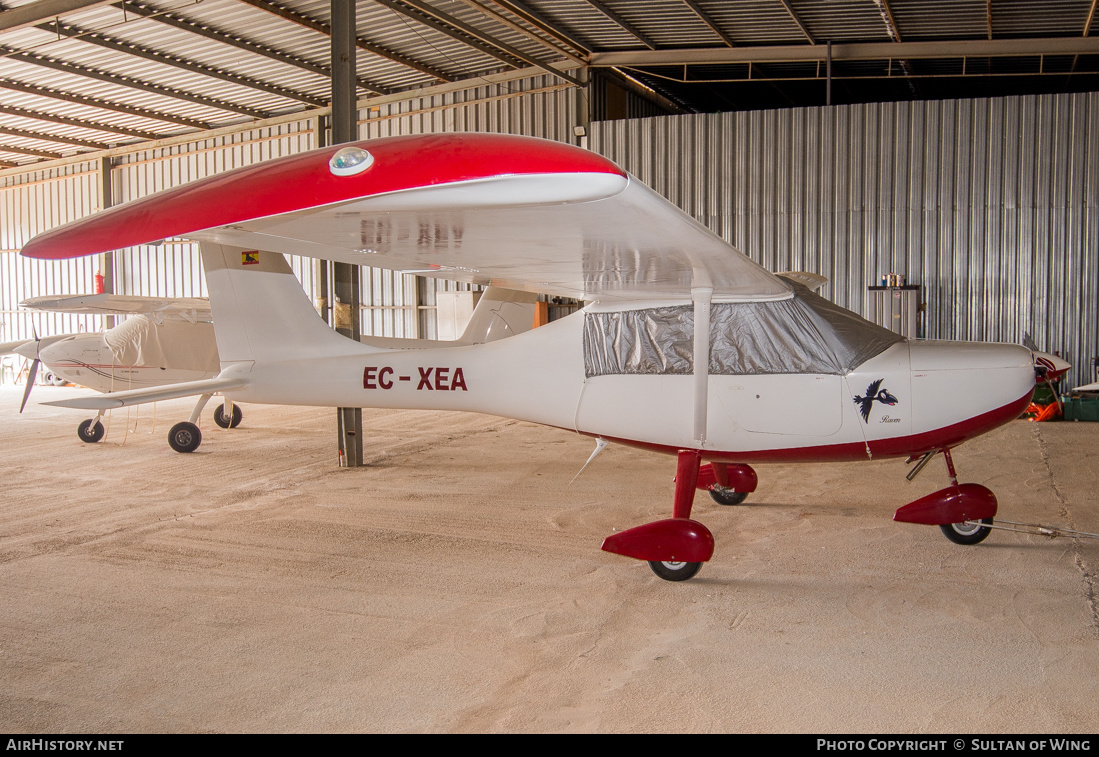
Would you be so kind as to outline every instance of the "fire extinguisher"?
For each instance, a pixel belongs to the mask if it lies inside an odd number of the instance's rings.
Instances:
[[[104,284],[104,278],[100,271],[97,270],[94,277],[94,290],[95,294],[100,294],[105,292]]]

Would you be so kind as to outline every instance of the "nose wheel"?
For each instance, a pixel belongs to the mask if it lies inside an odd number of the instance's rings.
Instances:
[[[991,532],[991,526],[994,519],[990,517],[974,521],[966,521],[957,523],[943,524],[939,526],[945,537],[956,544],[971,545],[982,542]]]
[[[969,483],[959,484],[949,448],[943,448],[943,453],[951,482],[951,486],[925,496],[898,509],[893,518],[897,521],[939,526],[942,532],[951,542],[962,545],[972,545],[980,543],[990,534],[998,507],[995,495],[983,485]],[[907,478],[912,481],[937,452],[931,451],[924,454]]]

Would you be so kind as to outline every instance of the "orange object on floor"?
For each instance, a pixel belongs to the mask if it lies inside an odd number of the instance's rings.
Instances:
[[[1060,406],[1056,403],[1052,403],[1048,405],[1044,405],[1033,403],[1028,406],[1024,414],[1028,416],[1028,420],[1036,422],[1049,421],[1061,416],[1062,412]]]

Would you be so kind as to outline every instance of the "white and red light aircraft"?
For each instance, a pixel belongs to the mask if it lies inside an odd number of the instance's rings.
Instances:
[[[570,429],[606,441],[637,446],[677,456],[673,517],[608,536],[604,550],[648,561],[655,573],[668,580],[689,579],[714,552],[711,532],[690,516],[696,489],[708,490],[717,502],[737,503],[757,486],[752,462],[857,460],[874,457],[920,458],[912,476],[938,452],[944,453],[952,484],[897,510],[895,520],[939,525],[954,542],[975,544],[986,536],[997,506],[993,493],[979,484],[958,484],[949,449],[1017,417],[1028,404],[1036,382],[1031,351],[1015,345],[905,340],[813,294],[796,279],[772,275],[605,158],[565,144],[512,136],[455,134],[402,137],[331,147],[240,169],[134,201],[37,236],[21,254],[62,260],[178,235],[199,241],[222,369],[216,378],[50,404],[95,409],[215,392],[246,402],[347,407],[361,406],[479,411]],[[585,300],[584,311],[525,333],[481,345],[360,344],[335,333],[319,318],[281,253],[292,253]],[[169,443],[182,452],[196,448],[201,436],[191,420],[172,427]]]

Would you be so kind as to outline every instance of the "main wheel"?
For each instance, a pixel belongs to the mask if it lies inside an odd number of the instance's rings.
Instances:
[[[940,525],[940,529],[949,540],[955,543],[965,545],[972,545],[982,542],[991,532],[992,518],[987,518],[982,520]]]
[[[682,562],[660,561],[649,561],[649,565],[652,571],[659,577],[668,581],[682,581],[690,579],[698,573],[702,566],[702,562]]]
[[[104,425],[95,418],[83,421],[78,427],[78,436],[81,441],[88,443],[95,443],[100,441],[103,437],[105,433]]]
[[[216,424],[223,429],[228,429],[235,428],[241,423],[242,417],[242,411],[239,405],[234,404],[231,414],[231,418],[227,418],[224,412],[224,405],[218,405],[215,409],[213,418]]]
[[[176,451],[182,453],[187,453],[192,452],[199,447],[201,440],[201,433],[199,429],[196,425],[189,422],[181,422],[172,427],[169,433],[168,441],[171,448]]]
[[[744,502],[748,496],[748,492],[736,492],[735,490],[719,486],[715,486],[709,490],[710,497],[718,504],[728,506],[738,505]]]

